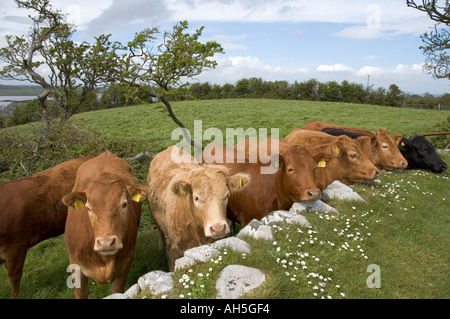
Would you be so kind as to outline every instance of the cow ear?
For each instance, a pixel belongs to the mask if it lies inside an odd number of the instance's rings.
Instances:
[[[275,154],[271,156],[270,161],[272,167],[276,169],[284,169],[285,165],[285,161],[284,157],[280,154]]]
[[[399,134],[395,134],[393,137],[393,138],[395,141],[397,145],[397,146],[401,144],[401,143],[403,139],[403,135]],[[405,145],[400,145],[402,146],[403,146]]]
[[[227,178],[227,184],[230,191],[231,192],[233,192],[244,189],[250,182],[250,178],[251,179],[249,175],[244,173],[239,173],[234,175]]]
[[[321,153],[315,156],[314,155],[314,159],[317,163],[317,166],[321,168],[323,168],[327,167],[329,163],[332,159],[332,155],[331,155],[327,153]]]
[[[128,192],[131,197],[133,201],[137,202],[141,202],[144,200],[148,193],[148,187],[143,185],[137,184],[136,185],[130,186],[127,187]]]
[[[66,195],[62,198],[62,201],[67,207],[75,209],[79,209],[85,206],[87,199],[86,194],[83,192],[73,192]]]
[[[372,136],[370,142],[371,142],[371,146],[374,147],[377,145],[378,141],[377,136]]]
[[[174,183],[171,188],[172,192],[176,195],[180,197],[184,197],[185,196],[191,191],[191,187],[190,186],[187,182],[181,181]]]
[[[341,157],[340,156],[342,152],[339,146],[333,146],[333,155],[337,157]]]

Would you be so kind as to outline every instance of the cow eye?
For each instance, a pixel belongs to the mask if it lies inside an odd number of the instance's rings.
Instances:
[[[287,170],[289,173],[293,173],[294,171],[295,170],[291,167],[288,167]]]
[[[358,156],[357,155],[356,153],[351,153],[353,154],[349,154],[350,157],[354,159]]]
[[[389,148],[388,147],[388,145],[385,144],[381,146],[384,148],[385,149]]]
[[[198,195],[195,195],[194,198],[194,202],[198,204],[202,204],[203,202]]]
[[[127,207],[127,201],[124,201],[121,206],[123,210],[124,209]]]

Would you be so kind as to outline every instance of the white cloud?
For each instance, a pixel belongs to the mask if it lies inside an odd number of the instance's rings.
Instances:
[[[332,65],[320,65],[317,67],[317,71],[320,72],[340,72],[347,71],[351,71],[353,70],[349,67],[345,65],[341,64],[336,64]]]
[[[221,44],[224,49],[227,50],[247,50],[247,46],[239,42],[243,40],[248,38],[248,35],[244,34],[237,35],[233,35],[215,34],[214,36],[206,38],[207,37],[203,38],[203,41],[215,41]]]
[[[129,0],[125,1],[121,0],[112,0],[111,4],[99,15],[87,24],[87,30],[89,34],[98,34],[118,30],[135,29],[134,24],[141,22],[148,26],[152,26],[159,22],[167,20],[171,14],[170,10],[168,10],[165,2],[160,0]]]
[[[430,30],[428,29],[435,24],[425,15],[421,16],[398,19],[389,22],[379,21],[379,24],[373,24],[367,23],[348,27],[333,34],[335,36],[357,39],[366,39],[389,38],[405,34],[419,35]]]
[[[188,17],[192,20],[260,22],[330,22],[347,23],[349,22],[358,23],[366,20],[367,12],[367,7],[371,5],[372,1],[366,0],[348,0],[344,1],[328,0],[315,1],[303,0],[191,0],[167,0],[168,7],[173,13],[172,18],[177,19],[184,17]],[[389,1],[384,0],[383,3],[389,3]]]
[[[289,69],[278,66],[275,66],[267,64],[257,57],[251,56],[232,56],[234,57],[221,58],[217,58],[218,66],[213,70],[207,70],[196,78],[200,81],[207,81],[220,84],[229,83],[233,83],[243,78],[260,77],[268,81],[283,80],[292,81],[292,82],[308,73],[308,69],[300,67]]]

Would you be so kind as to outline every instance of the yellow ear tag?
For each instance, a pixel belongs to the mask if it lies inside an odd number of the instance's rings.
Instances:
[[[132,197],[132,200],[136,202],[140,202],[141,198],[141,196],[139,192],[135,193]]]
[[[401,146],[403,146],[403,147],[407,145],[403,142],[401,142]]]
[[[335,152],[336,156],[339,156],[340,151],[338,147],[336,145]]]
[[[327,167],[327,163],[323,160],[322,160],[318,162],[318,167],[324,168]]]
[[[78,199],[76,199],[74,203],[74,205],[75,209],[79,209],[85,206],[85,203],[82,201]]]
[[[242,179],[240,177],[239,180],[239,188],[242,188],[243,187],[242,183]]]
[[[400,143],[398,141],[394,141],[396,142],[396,146],[397,145]]]
[[[186,190],[184,188],[180,188],[179,191],[179,195],[182,197],[186,195]]]

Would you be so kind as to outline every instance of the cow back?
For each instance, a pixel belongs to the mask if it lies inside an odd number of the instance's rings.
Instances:
[[[23,245],[27,247],[30,247],[41,241],[64,233],[65,223],[67,215],[67,208],[62,202],[62,197],[71,191],[74,185],[76,173],[80,165],[93,157],[91,155],[79,158],[70,160],[35,175],[15,181],[4,183],[0,185],[0,204],[2,208],[0,212],[0,245],[5,242]]]

